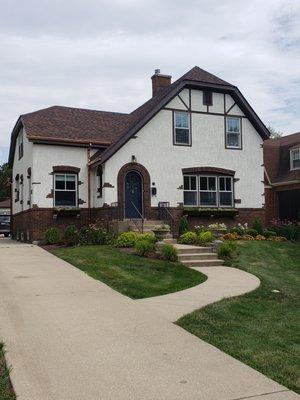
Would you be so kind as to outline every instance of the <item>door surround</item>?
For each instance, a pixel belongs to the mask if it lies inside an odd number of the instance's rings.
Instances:
[[[123,165],[119,171],[117,179],[118,190],[119,219],[123,220],[125,215],[124,210],[125,212],[125,180],[127,173],[132,171],[136,172],[140,174],[142,179],[142,199],[144,218],[150,218],[151,208],[151,202],[150,185],[151,187],[150,176],[148,170],[141,164],[133,162]]]

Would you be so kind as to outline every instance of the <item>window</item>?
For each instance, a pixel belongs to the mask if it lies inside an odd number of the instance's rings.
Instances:
[[[181,112],[175,112],[174,115],[174,124],[175,128],[174,137],[174,144],[181,145],[191,145],[190,124],[190,115],[189,113]]]
[[[197,176],[184,176],[184,203],[185,205],[196,206],[198,202],[197,199]]]
[[[227,117],[226,120],[226,141],[225,148],[241,149],[241,119],[236,117]]]
[[[99,178],[99,186],[97,190],[98,194],[98,198],[102,198],[103,194],[103,171],[102,166],[99,166],[97,172],[97,174]]]
[[[15,202],[18,202],[20,197],[20,186],[19,175],[16,175],[15,182]]]
[[[22,130],[21,130],[18,136],[18,154],[20,160],[23,156],[23,134]]]
[[[231,177],[219,177],[219,206],[222,207],[231,207],[233,202],[232,179]]]
[[[233,207],[233,178],[228,176],[194,175],[192,176],[184,175],[184,205],[187,206],[214,207]]]
[[[212,92],[210,91],[203,91],[203,105],[211,106],[213,105]]]
[[[200,176],[200,205],[205,206],[216,206],[217,204],[217,198],[216,194],[217,190],[216,183],[216,177]]]
[[[77,207],[77,174],[55,174],[54,178],[55,186],[55,190],[54,203],[57,207],[61,206],[72,207]]]
[[[290,152],[290,168],[291,170],[300,169],[300,148],[295,148],[297,149],[292,149]]]

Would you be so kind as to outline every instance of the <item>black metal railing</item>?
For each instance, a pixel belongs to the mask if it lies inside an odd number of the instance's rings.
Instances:
[[[140,233],[143,233],[144,229],[144,217],[143,215],[132,201],[131,202],[131,203],[136,211],[140,217],[141,218],[130,218],[130,219],[134,224],[137,228]],[[140,221],[140,226],[139,224]]]
[[[168,202],[159,202],[158,205],[158,209],[159,219],[165,221],[170,227],[171,231],[173,230],[174,222],[174,218],[171,212],[170,207],[170,203]]]

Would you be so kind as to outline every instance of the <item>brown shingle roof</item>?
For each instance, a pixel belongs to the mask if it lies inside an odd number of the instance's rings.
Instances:
[[[296,146],[300,145],[300,132],[274,139],[269,139],[264,142],[264,164],[269,178],[271,183],[292,182],[290,181],[300,180],[300,170],[290,170],[290,150]]]
[[[29,138],[41,139],[81,141],[97,143],[109,144],[115,141],[129,124],[130,118],[128,114],[92,110],[57,106],[53,106],[42,110],[22,115],[21,120],[25,128],[26,134]]]
[[[10,199],[5,199],[7,200],[0,201],[0,209],[9,209],[10,207]]]

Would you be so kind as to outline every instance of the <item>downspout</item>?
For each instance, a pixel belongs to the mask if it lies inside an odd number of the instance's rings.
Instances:
[[[89,146],[87,150],[87,159],[88,177],[88,216],[89,224],[91,224],[91,219],[92,221],[91,214],[91,196],[90,189],[91,191],[90,177],[91,173],[90,158],[90,152],[92,144],[93,143],[89,143]]]

